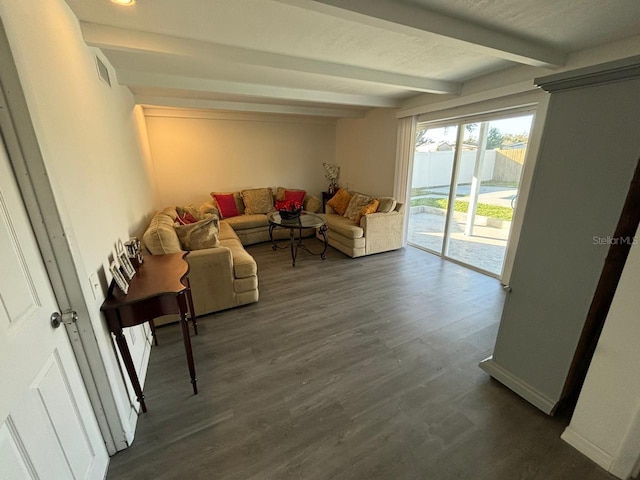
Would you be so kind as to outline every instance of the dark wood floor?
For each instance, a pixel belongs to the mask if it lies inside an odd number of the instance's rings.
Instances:
[[[115,479],[434,479],[581,479],[614,479],[559,438],[568,420],[547,417],[480,370],[477,363],[491,354],[504,297],[498,281],[413,248],[352,260],[331,249],[325,262],[301,252],[296,268],[292,268],[287,251],[273,252],[267,243],[247,248],[259,264],[260,301],[256,304],[201,318],[198,337],[192,337],[200,393],[193,397],[179,330],[175,325],[159,329],[160,347],[153,347],[145,389],[149,412],[140,416],[134,446],[112,457],[108,478]]]

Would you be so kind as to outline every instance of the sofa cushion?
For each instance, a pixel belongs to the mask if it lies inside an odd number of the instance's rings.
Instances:
[[[214,203],[214,207],[219,208],[215,199],[215,195],[233,195],[234,203],[235,201],[237,211],[240,215],[244,213],[244,205],[240,191],[234,192],[209,192],[212,198]]]
[[[365,231],[360,226],[356,224],[351,220],[341,215],[335,214],[324,214],[327,221],[327,227],[331,230],[343,236],[351,239],[355,239],[363,237]]]
[[[314,196],[308,196],[304,199],[303,206],[304,210],[314,213],[320,212],[322,209],[322,201],[318,197]]]
[[[235,230],[241,230],[262,227],[268,227],[269,223],[266,214],[246,214],[241,216],[225,219],[226,223],[227,223]]]
[[[218,234],[219,232],[219,221],[216,216],[210,215],[208,217],[190,224],[173,224],[181,245],[183,249],[188,251],[197,250],[208,248],[214,248],[219,246]]]
[[[306,191],[302,190],[293,191],[289,190],[285,190],[285,196],[284,201],[287,202],[289,201],[298,202],[302,204],[306,195]]]
[[[233,229],[228,223],[228,218],[223,221],[219,222],[219,232],[218,237],[221,242],[232,239],[234,240],[238,240],[238,236]]]
[[[251,255],[247,252],[238,240],[238,245],[230,245],[226,247],[231,250],[233,261],[233,265],[234,275],[236,279],[245,278],[257,275],[257,266],[255,261]]]
[[[175,253],[182,251],[181,245],[174,227],[174,217],[163,212],[157,212],[153,217],[149,225],[143,236],[142,241],[149,252],[153,255]]]
[[[354,193],[346,210],[343,215],[351,220],[355,221],[359,211],[368,205],[373,199],[372,197],[358,193]]]
[[[251,189],[241,191],[242,200],[243,200],[245,208],[245,214],[251,215],[256,214],[265,214],[275,210],[274,205],[273,190],[269,187],[265,188]]]
[[[193,205],[187,206],[181,206],[175,207],[176,212],[177,216],[175,219],[175,221],[181,224],[194,223],[205,218],[209,216],[201,213],[199,209]]]
[[[397,204],[396,198],[391,197],[379,197],[379,201],[378,212],[383,213],[388,213],[394,210]]]
[[[286,191],[293,192],[304,192],[304,190],[298,189],[279,187],[278,186],[276,190],[275,199],[276,201],[280,201],[285,200],[285,193]]]
[[[360,221],[362,217],[369,214],[374,213],[377,211],[379,204],[379,200],[377,199],[373,199],[372,201],[360,210],[357,214],[355,219],[354,220],[356,224],[360,224]]]
[[[336,194],[326,203],[338,214],[343,216],[347,209],[351,200],[351,194],[347,190],[340,188]]]
[[[186,212],[176,218],[179,224],[184,226],[185,225],[194,224],[198,222],[198,219],[193,216],[190,212]]]
[[[223,219],[224,218],[236,217],[239,213],[233,194],[214,194],[214,198],[217,203],[218,209]]]
[[[213,199],[204,203],[197,209],[200,215],[208,214],[212,214],[218,216],[218,218],[222,218],[222,217],[219,211],[217,202]]]

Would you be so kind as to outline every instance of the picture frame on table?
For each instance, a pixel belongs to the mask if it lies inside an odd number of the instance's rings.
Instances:
[[[136,270],[142,264],[143,258],[141,248],[141,244],[140,240],[136,237],[131,237],[128,241],[123,244],[127,252],[130,261]]]
[[[109,269],[111,273],[116,284],[124,294],[128,293],[129,286],[128,282],[122,273],[116,261],[115,260],[111,262]]]
[[[122,268],[124,274],[128,280],[132,279],[136,272],[134,267],[129,258],[129,256],[121,240],[119,240],[116,248],[117,252],[117,258]]]
[[[130,281],[132,279],[136,272],[126,252],[122,251],[118,255],[119,262],[122,267],[124,274]]]

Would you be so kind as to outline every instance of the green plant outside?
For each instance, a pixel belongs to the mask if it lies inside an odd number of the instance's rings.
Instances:
[[[508,207],[479,203],[475,214],[498,219],[512,221],[513,210]],[[411,199],[411,206],[428,206],[446,210],[448,206],[448,199],[423,198]],[[468,214],[469,202],[460,200],[455,200],[454,211]]]

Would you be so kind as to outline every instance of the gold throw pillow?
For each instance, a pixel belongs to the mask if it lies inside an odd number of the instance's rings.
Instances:
[[[359,224],[362,217],[368,214],[375,213],[377,210],[379,205],[379,201],[378,199],[374,199],[367,205],[360,210],[356,216],[355,221],[358,225]]]
[[[334,209],[336,213],[343,216],[348,207],[352,197],[347,190],[340,188],[336,193],[327,203],[327,205]]]

